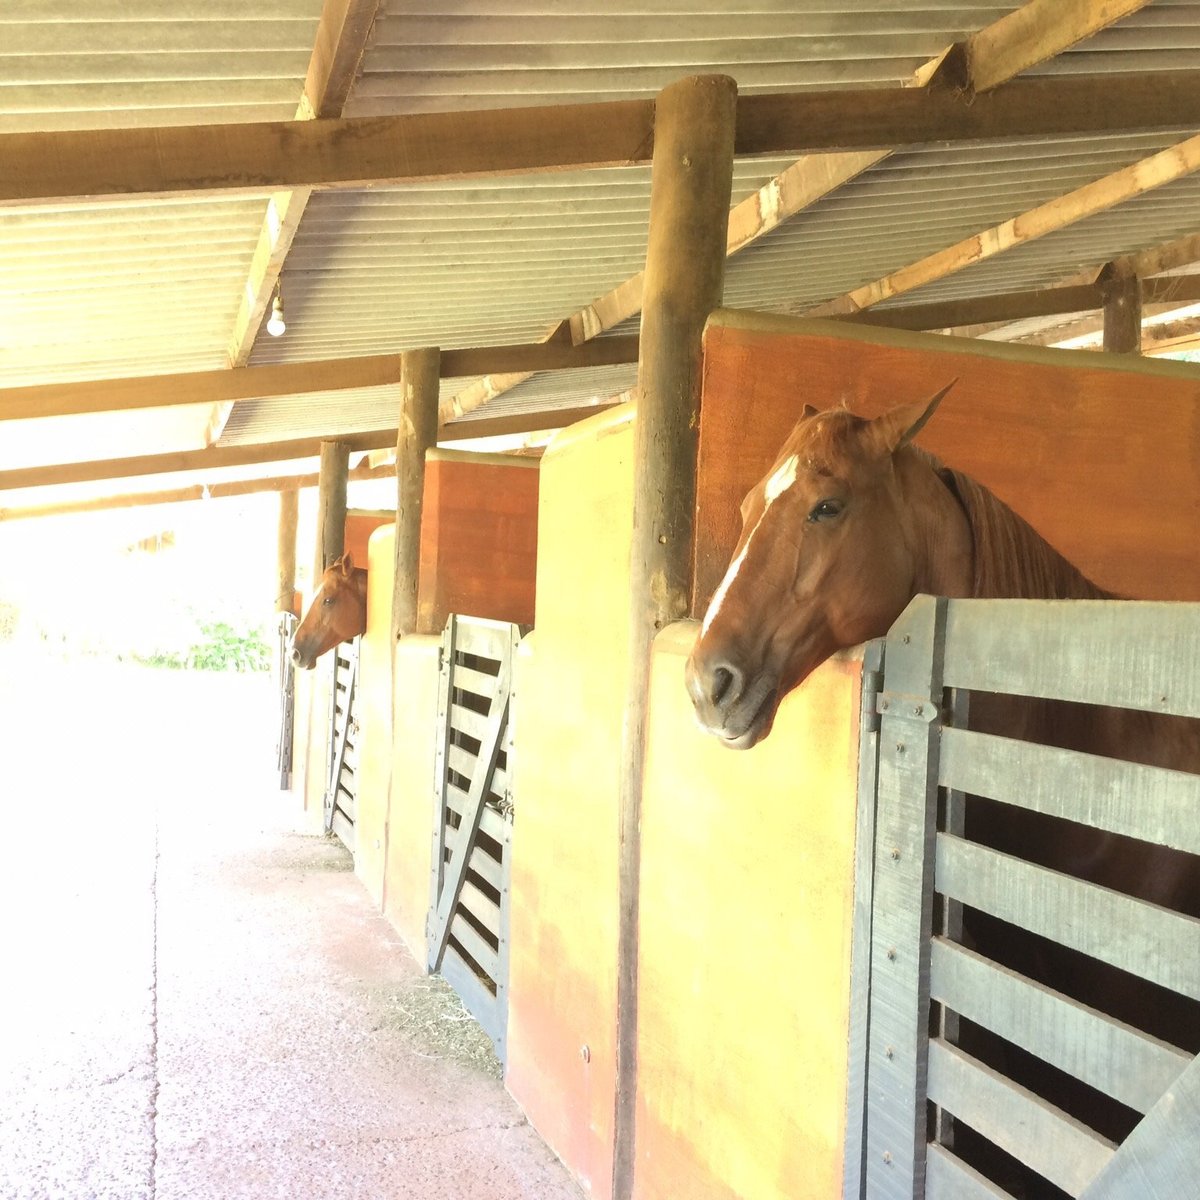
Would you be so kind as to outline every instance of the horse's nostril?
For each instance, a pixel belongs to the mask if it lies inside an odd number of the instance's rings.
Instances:
[[[726,667],[717,667],[713,673],[710,693],[713,704],[719,706],[722,699],[728,691],[733,679],[732,673]]]

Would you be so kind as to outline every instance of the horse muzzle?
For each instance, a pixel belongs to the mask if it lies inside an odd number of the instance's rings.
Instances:
[[[685,668],[685,679],[700,727],[715,736],[727,747],[733,749],[749,749],[770,732],[779,698],[779,680],[773,675],[763,671],[751,678],[731,660],[706,658],[693,652]]]

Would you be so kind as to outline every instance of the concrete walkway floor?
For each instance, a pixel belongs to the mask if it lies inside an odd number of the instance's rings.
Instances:
[[[340,844],[291,832],[273,771],[275,700],[266,677],[171,673],[132,667],[45,667],[29,670],[0,661],[0,729],[6,838],[0,886],[0,1192],[2,1200],[181,1200],[185,1198],[320,1200],[576,1200],[581,1194],[508,1097],[454,999],[421,973],[367,899]]]

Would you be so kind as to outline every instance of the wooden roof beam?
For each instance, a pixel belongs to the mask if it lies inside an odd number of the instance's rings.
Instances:
[[[196,404],[208,404],[394,385],[399,385],[400,355],[392,354],[109,380],[57,383],[0,389],[0,421]],[[559,370],[636,363],[639,339],[635,336],[608,337],[577,347],[560,339],[536,343],[444,350],[441,356],[442,378],[470,377],[483,373]]]
[[[892,298],[947,277],[968,266],[1061,229],[1183,177],[1200,168],[1200,136],[1195,136],[1034,208],[825,303],[805,310],[805,316],[837,316],[855,313]]]
[[[358,70],[381,0],[325,0],[295,120],[340,117]],[[228,347],[229,366],[236,367],[247,365],[276,290],[284,264],[313,190],[301,188],[274,193],[268,200],[247,279],[243,285]],[[232,401],[216,404],[207,435],[210,444],[218,440],[233,409]]]
[[[203,483],[152,492],[137,492],[77,499],[68,499],[10,508],[0,507],[0,522],[22,519],[116,509],[225,498],[272,491],[316,487],[319,481],[318,472],[299,474],[277,475],[246,480]],[[361,465],[349,470],[348,479],[354,481],[393,476],[392,468]]]
[[[137,196],[261,193],[304,187],[349,188],[456,177],[484,177],[648,162],[653,143],[652,100],[348,119],[0,134],[0,204],[26,204],[113,200]],[[739,155],[876,150],[936,142],[1200,127],[1200,71],[1093,76],[1054,76],[1015,81],[968,102],[949,88],[858,89],[744,96],[739,99],[736,150]]]
[[[1104,300],[1102,286],[1093,283],[997,294],[970,299],[907,305],[888,309],[868,309],[840,318],[885,327],[913,330],[950,329],[976,325],[1004,325],[1033,317],[1063,315],[1100,310]],[[1188,276],[1170,276],[1142,281],[1143,305],[1200,301],[1200,275]]]
[[[208,447],[201,450],[181,451],[118,459],[48,465],[0,471],[0,493],[24,488],[106,480],[128,479],[153,475],[302,460],[319,457],[322,442],[336,441],[345,444],[352,453],[395,447],[398,427],[394,426],[352,434],[330,431],[322,436],[260,444]],[[450,423],[439,422],[439,442],[461,442],[496,436],[559,428],[605,410],[611,404],[598,404],[584,407],[480,418]]]
[[[960,79],[954,81],[970,94],[983,93],[1011,79],[1028,68],[1055,57],[1064,50],[1145,7],[1149,0],[1029,0],[1022,6],[961,43]]]
[[[1029,63],[1029,44],[1036,44],[1039,60],[1062,52],[1103,27],[1145,5],[1149,0],[1120,0],[1102,5],[1080,0],[1030,0],[1024,6],[926,62],[902,85],[909,89],[921,89],[956,75],[955,86],[970,94],[985,91],[1012,78]],[[804,156],[731,209],[727,247],[730,256],[748,247],[804,210],[889,156],[891,149],[834,155],[818,154]],[[614,327],[641,310],[642,277],[639,272],[570,318],[577,342]]]

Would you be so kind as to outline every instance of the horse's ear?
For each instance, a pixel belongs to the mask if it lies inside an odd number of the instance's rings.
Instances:
[[[929,400],[895,408],[872,422],[887,453],[891,453],[912,441],[933,415],[941,401],[958,380],[954,379],[941,389]]]
[[[350,552],[346,552],[340,560],[342,575],[349,576],[353,568],[353,560]]]

